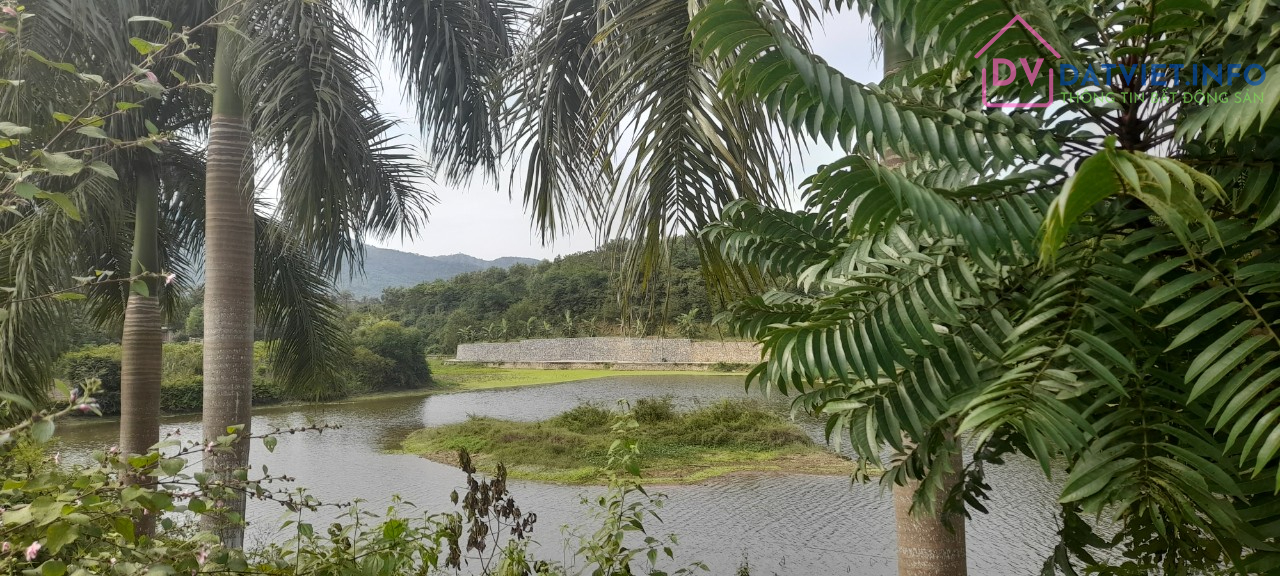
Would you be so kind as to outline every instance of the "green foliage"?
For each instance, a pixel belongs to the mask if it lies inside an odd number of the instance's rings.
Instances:
[[[780,456],[823,456],[826,452],[815,445],[801,429],[752,401],[726,401],[685,413],[678,413],[668,399],[645,399],[637,402],[628,414],[642,426],[632,434],[644,444],[644,465],[658,475],[682,469],[695,471],[706,466],[769,468],[771,459]],[[612,445],[610,430],[619,414],[599,406],[585,403],[543,422],[513,422],[475,416],[461,423],[416,431],[404,443],[405,450],[438,458],[462,449],[471,452],[479,463],[489,468],[502,461],[518,475],[581,482],[599,481],[608,464]],[[814,462],[830,470],[834,462],[844,463],[836,456]],[[562,473],[545,475],[548,470]]]
[[[203,352],[201,343],[168,343],[163,346],[162,382],[160,403],[162,411],[173,414],[200,412],[203,399]],[[117,344],[86,348],[64,355],[59,362],[59,371],[71,385],[81,386],[86,379],[97,378],[101,383],[96,396],[103,414],[114,415],[119,414],[119,393],[121,362],[121,347]],[[267,344],[259,342],[255,347],[255,370],[252,393],[254,405],[271,405],[295,398],[274,377]]]
[[[689,312],[715,310],[701,275],[701,261],[694,244],[686,238],[670,243],[667,265],[654,275],[645,291],[632,291],[626,301],[618,299],[626,282],[617,270],[626,246],[622,243],[611,243],[602,248],[531,266],[519,264],[506,269],[490,269],[412,287],[389,289],[384,293],[380,313],[425,332],[427,349],[434,353],[452,353],[460,342],[572,336],[597,336],[623,334],[677,332],[692,335],[706,331],[696,314],[681,321]]]
[[[396,365],[395,361],[377,354],[363,346],[356,346],[351,360],[352,384],[350,389],[354,392],[374,392],[389,382],[394,382],[396,378],[395,371]]]
[[[181,414],[198,413],[203,405],[203,377],[196,375],[189,375],[165,379],[162,383],[160,399],[160,407],[162,412],[170,414]],[[255,393],[255,404],[257,399]]]
[[[1273,112],[1278,100],[1238,105],[1182,101],[1183,89],[1170,90],[1177,105],[1128,104],[1158,91],[1135,82],[1105,88],[1121,104],[1079,100],[1009,113],[983,106],[980,74],[993,58],[1044,57],[1039,41],[1015,26],[991,55],[973,57],[1017,14],[1063,52],[1062,63],[1254,63],[1276,70],[1279,13],[1265,1],[1102,3],[959,0],[835,1],[822,7],[854,6],[874,24],[888,52],[908,56],[879,86],[852,81],[809,52],[781,12],[758,0],[715,0],[694,17],[692,33],[708,58],[725,65],[721,87],[763,99],[798,136],[840,145],[847,156],[817,170],[803,185],[803,211],[791,212],[744,202],[731,205],[705,235],[735,265],[792,280],[788,288],[739,300],[724,317],[738,334],[761,341],[767,358],[750,376],[796,398],[796,405],[827,416],[830,439],[849,441],[864,463],[888,465],[883,482],[922,481],[914,507],[928,513],[956,451],[971,448],[973,454],[946,505],[984,512],[984,467],[1017,452],[1038,460],[1047,475],[1065,465],[1061,540],[1044,571],[1072,573],[1082,564],[1099,573],[1267,572],[1280,545],[1280,431],[1280,363],[1280,269],[1280,190],[1276,184],[1280,123]],[[1043,102],[1048,96],[1017,82],[987,92],[992,101]],[[1100,515],[1117,523],[1114,543],[1094,535],[1081,514]],[[1104,566],[1089,550],[1116,546],[1124,560]]]
[[[387,320],[382,320],[357,330],[353,338],[358,347],[352,368],[359,386],[375,391],[386,391],[419,388],[431,383],[431,371],[426,361],[424,344],[425,338],[421,330],[413,328],[407,328],[398,322]],[[359,352],[360,347],[364,349],[363,353]]]
[[[120,408],[121,352],[118,345],[103,345],[82,350],[65,355],[61,360],[62,370],[71,386],[83,387],[87,381],[95,379],[99,381],[95,397],[103,414],[118,414]]]
[[[349,575],[396,575],[424,571],[460,570],[463,565],[483,576],[566,576],[572,572],[557,564],[533,559],[528,540],[537,516],[521,509],[508,489],[506,471],[500,464],[494,474],[480,478],[465,450],[457,458],[467,475],[466,492],[451,495],[460,511],[431,514],[395,497],[384,513],[368,512],[360,501],[341,505],[346,510],[322,532],[306,519],[324,504],[302,489],[276,488],[282,477],[252,477],[245,469],[221,478],[192,471],[192,462],[209,454],[230,451],[236,443],[260,439],[269,451],[276,447],[276,434],[315,431],[323,428],[292,429],[262,436],[242,437],[238,426],[210,442],[183,442],[167,437],[144,455],[122,456],[115,448],[94,454],[95,462],[88,466],[63,467],[43,450],[59,419],[94,402],[92,385],[83,397],[57,412],[43,411],[16,427],[0,430],[0,475],[6,480],[0,492],[0,571],[6,574],[120,574],[225,573]],[[632,479],[613,474],[607,494],[584,505],[601,527],[576,527],[578,574],[665,574],[656,567],[658,553],[674,559],[675,535],[660,539],[649,536],[645,527],[661,522],[655,511],[662,506],[661,495],[651,494]],[[217,504],[234,493],[279,503],[295,514],[279,526],[280,532],[291,535],[289,541],[272,543],[250,555],[221,547],[218,535],[200,530],[194,520],[223,513]],[[610,450],[611,465],[635,471],[636,442],[620,435]],[[143,516],[158,518],[158,530],[153,536],[139,533],[137,519]],[[606,428],[629,433],[636,425],[606,424]],[[0,400],[0,410],[8,410],[10,400]]]

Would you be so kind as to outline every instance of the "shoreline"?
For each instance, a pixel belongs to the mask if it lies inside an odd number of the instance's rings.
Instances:
[[[761,451],[759,460],[744,460],[710,461],[706,464],[691,463],[681,467],[666,467],[642,468],[638,479],[645,487],[682,486],[693,485],[720,478],[735,477],[815,476],[851,476],[854,470],[853,461],[836,453],[824,450],[831,458],[819,453],[799,454],[792,453],[780,454]],[[575,469],[555,469],[516,465],[506,466],[509,479],[558,485],[579,486],[603,486],[607,485],[604,468],[586,467]],[[436,463],[459,469],[457,454],[439,452],[422,454],[401,450],[392,452],[417,456]],[[477,455],[472,455],[473,463],[481,473],[491,474],[495,471],[495,464]]]
[[[460,393],[495,389],[542,386],[612,377],[675,376],[745,376],[745,372],[674,371],[662,370],[560,369],[512,368],[489,367],[470,363],[446,363],[436,360],[438,364],[433,365],[432,372],[433,384],[423,388],[353,395],[340,399],[321,401],[290,400],[284,402],[252,406],[252,413],[305,406],[334,406],[359,402],[408,398],[421,398],[441,394]],[[65,420],[63,425],[75,425],[81,422],[92,422],[96,423],[118,421],[119,415],[97,417],[79,416]],[[160,418],[166,418],[199,415],[198,411],[188,412],[163,412]]]

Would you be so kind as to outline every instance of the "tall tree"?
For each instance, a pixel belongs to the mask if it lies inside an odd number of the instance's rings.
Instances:
[[[215,37],[200,38],[201,44],[213,49],[199,54],[181,74],[204,79],[217,65],[207,57],[221,55],[222,96],[213,106],[234,111],[243,105],[242,92],[270,105],[255,106],[245,118],[263,150],[283,159],[280,218],[256,216],[251,195],[240,197],[237,242],[248,241],[250,260],[239,262],[236,306],[251,339],[255,306],[260,312],[281,377],[300,394],[320,395],[340,371],[345,337],[336,327],[328,282],[347,265],[358,263],[360,241],[366,233],[386,234],[418,224],[431,196],[420,189],[422,172],[413,153],[385,134],[392,124],[376,114],[367,91],[368,62],[360,51],[359,37],[329,3],[300,2],[82,3],[71,0],[43,0],[38,9],[50,16],[39,39],[79,38],[73,47],[97,62],[130,62],[118,50],[155,50],[158,45],[120,40],[130,22],[191,28],[210,19],[249,14],[238,23],[267,36],[256,43],[232,41],[231,50],[219,51]],[[59,227],[51,217],[24,218],[5,237],[13,242],[13,258],[79,264],[90,260],[93,268],[182,272],[180,263],[210,252],[206,246],[205,163],[182,143],[187,135],[222,126],[211,117],[208,101],[178,100],[163,92],[168,70],[153,70],[139,85],[154,95],[145,114],[161,126],[151,145],[160,155],[155,157],[143,152],[109,158],[126,183],[124,199],[136,198],[134,255],[114,240],[131,236],[120,231],[119,210],[95,211],[94,230],[85,234],[111,247],[86,246],[79,252],[68,239],[77,233],[74,227]],[[134,408],[122,424],[126,444],[148,447],[157,433],[154,387],[159,379],[147,367],[158,360],[159,315],[148,316],[146,308],[161,286],[154,282],[129,298],[125,397]],[[84,177],[76,192],[102,201],[122,189],[103,173]],[[83,267],[59,278],[63,265],[14,267],[34,277],[29,282],[59,283]],[[95,295],[105,318],[123,309],[118,291],[99,290]],[[213,429],[220,437],[232,423],[248,423],[246,411],[228,416]],[[229,468],[247,455],[247,445],[237,455],[215,455],[213,462]],[[214,222],[226,216],[227,202],[210,193]],[[211,396],[211,410],[227,409],[227,393]],[[217,372],[229,370],[214,360],[208,388],[218,389]],[[253,173],[252,166],[236,164],[235,184]],[[239,356],[241,375],[250,374],[252,353]],[[225,225],[209,224],[212,237],[226,236]],[[219,147],[214,146],[214,180],[227,170],[218,170]],[[161,237],[164,258],[157,262],[154,242]],[[332,51],[294,61],[298,55],[319,49]],[[264,249],[262,258],[252,259],[255,242]],[[247,403],[248,390],[229,396]],[[236,542],[236,530],[230,530],[227,540]],[[213,143],[225,142],[222,131]],[[102,101],[109,110],[116,102]]]
[[[324,268],[336,274],[359,264],[363,237],[413,231],[424,217],[418,167],[383,135],[390,125],[377,111],[367,86],[374,70],[359,33],[337,1],[324,0],[221,0],[218,5],[230,22],[220,30],[213,55],[215,92],[209,138],[205,310],[205,434],[222,436],[230,426],[241,425],[240,434],[247,434],[250,417],[253,319],[253,216],[255,209],[255,151],[280,163],[277,211],[307,246],[314,246]],[[355,2],[379,27],[406,78],[407,93],[415,99],[432,152],[451,175],[459,177],[478,167],[494,170],[497,96],[492,89],[497,62],[506,57],[518,4],[501,2],[367,0]],[[206,460],[207,469],[220,475],[248,464],[248,445],[241,442],[235,452]],[[244,532],[233,524],[223,527],[224,544],[240,546]],[[230,502],[231,513],[243,513],[243,502]]]
[[[1276,274],[1273,270],[1280,202],[1274,167],[1279,157],[1277,14],[1264,2],[1080,4],[1047,0],[1012,4],[961,0],[854,3],[879,26],[900,25],[913,59],[900,77],[878,86],[854,82],[794,42],[767,7],[750,0],[722,0],[709,4],[694,22],[694,34],[710,56],[734,65],[724,85],[762,97],[799,133],[844,144],[850,155],[820,169],[805,182],[805,209],[796,213],[738,202],[708,234],[730,260],[795,280],[791,287],[736,303],[730,321],[740,333],[762,340],[767,359],[752,375],[830,418],[830,428],[848,438],[864,463],[885,465],[884,483],[920,482],[914,505],[959,513],[984,510],[984,469],[1017,452],[1039,462],[1047,475],[1067,465],[1060,503],[1061,541],[1046,562],[1046,572],[1074,573],[1080,565],[1101,571],[1266,573],[1277,561],[1277,406]],[[976,57],[1008,26],[999,56],[1094,67],[1123,63],[1126,74],[1087,81],[1082,98],[1010,113],[984,106],[984,101],[1047,104],[1050,94],[1025,85],[983,86],[980,72],[994,56]],[[1166,62],[1255,64],[1253,76],[1213,79],[1212,92],[1238,95],[1233,103],[1196,100],[1195,89],[1136,75],[1137,66]],[[1116,541],[1099,538],[1081,515],[1104,515],[1115,523]],[[951,491],[958,432],[974,450]],[[867,159],[892,151],[909,160],[892,171]],[[1116,544],[1122,561],[1111,565],[1092,549]],[[901,456],[880,462],[885,444]],[[1273,98],[1245,98],[1252,90]]]
[[[507,150],[524,172],[512,178],[545,241],[583,221],[599,236],[634,240],[622,267],[641,271],[636,284],[645,285],[667,255],[666,241],[678,233],[696,234],[731,201],[745,197],[768,205],[779,202],[786,184],[791,149],[759,102],[717,89],[718,64],[700,59],[689,36],[689,20],[702,2],[681,3],[662,0],[555,0],[542,4],[532,17],[529,39],[515,55],[507,88],[511,96]],[[713,274],[708,277],[724,288],[740,286],[752,279]],[[718,254],[699,243],[700,254],[711,270],[717,270]]]

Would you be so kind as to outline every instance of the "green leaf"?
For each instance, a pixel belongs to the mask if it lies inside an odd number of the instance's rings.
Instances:
[[[53,201],[67,216],[76,221],[81,221],[81,216],[78,208],[68,195],[62,193],[48,192],[39,192],[34,195],[37,198]]]
[[[48,419],[42,419],[31,426],[31,433],[34,440],[38,443],[46,443],[52,436],[55,429],[55,425],[53,421]]]
[[[6,136],[18,136],[28,134],[31,132],[31,128],[17,125],[11,122],[0,122],[0,133]]]
[[[76,68],[73,64],[52,61],[33,51],[27,49],[26,54],[30,57],[42,63],[57,69],[72,73],[78,73]]]
[[[62,576],[66,574],[67,568],[66,564],[58,560],[51,559],[44,562],[40,567],[40,576]]]
[[[1130,360],[1109,344],[1096,336],[1087,332],[1080,330],[1072,330],[1071,334],[1108,358],[1111,362],[1120,367],[1130,374],[1137,374],[1137,370]]]
[[[181,472],[186,465],[186,461],[181,458],[169,458],[163,459],[159,462],[159,469],[167,476],[175,476]]]
[[[159,24],[167,29],[172,29],[173,24],[169,21],[150,16],[133,16],[128,19],[128,23],[155,23]]]
[[[269,452],[273,452],[279,440],[274,436],[267,436],[263,438],[263,443],[266,448]]]
[[[80,172],[85,166],[84,162],[80,160],[63,153],[51,152],[41,152],[40,157],[41,163],[48,171],[52,176],[74,176]]]
[[[1219,322],[1244,308],[1244,304],[1239,302],[1229,302],[1201,316],[1182,330],[1165,350],[1167,352],[1183,345],[1204,333]]]
[[[33,200],[37,194],[44,193],[41,189],[31,183],[23,181],[16,184],[14,190],[15,194],[28,200]]]
[[[98,139],[109,139],[108,135],[102,128],[94,126],[83,126],[77,130],[77,132],[88,137]]]
[[[136,530],[135,525],[130,516],[126,515],[116,515],[111,518],[112,525],[116,532],[123,536],[126,542],[133,543],[136,541]]]
[[[88,298],[83,294],[72,292],[64,292],[53,295],[53,298],[58,301],[74,301],[83,300]]]
[[[144,280],[139,279],[131,281],[130,288],[132,292],[141,296],[146,297],[150,297],[150,290],[147,284]]]
[[[101,161],[94,161],[89,164],[88,168],[96,173],[114,180],[119,180],[118,174],[113,167],[106,163]]]
[[[145,56],[161,49],[165,46],[164,45],[151,42],[137,37],[134,37],[129,40],[130,45],[132,45],[139,54]]]
[[[1183,295],[1192,288],[1215,277],[1213,271],[1203,270],[1181,276],[1158,288],[1143,305],[1144,309],[1175,299]]]
[[[1084,214],[1099,202],[1121,192],[1122,187],[1104,150],[1084,160],[1075,174],[1070,177],[1064,185],[1062,191],[1051,204],[1042,224],[1040,232],[1040,249],[1042,262],[1051,262],[1056,259],[1058,250],[1065,240],[1070,229]]]

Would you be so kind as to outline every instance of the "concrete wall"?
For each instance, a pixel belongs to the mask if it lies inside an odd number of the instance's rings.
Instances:
[[[760,362],[758,345],[752,342],[695,341],[680,339],[597,337],[523,340],[516,342],[459,344],[456,357],[456,361],[496,363],[614,363],[675,364],[711,364],[718,363],[747,364]]]

